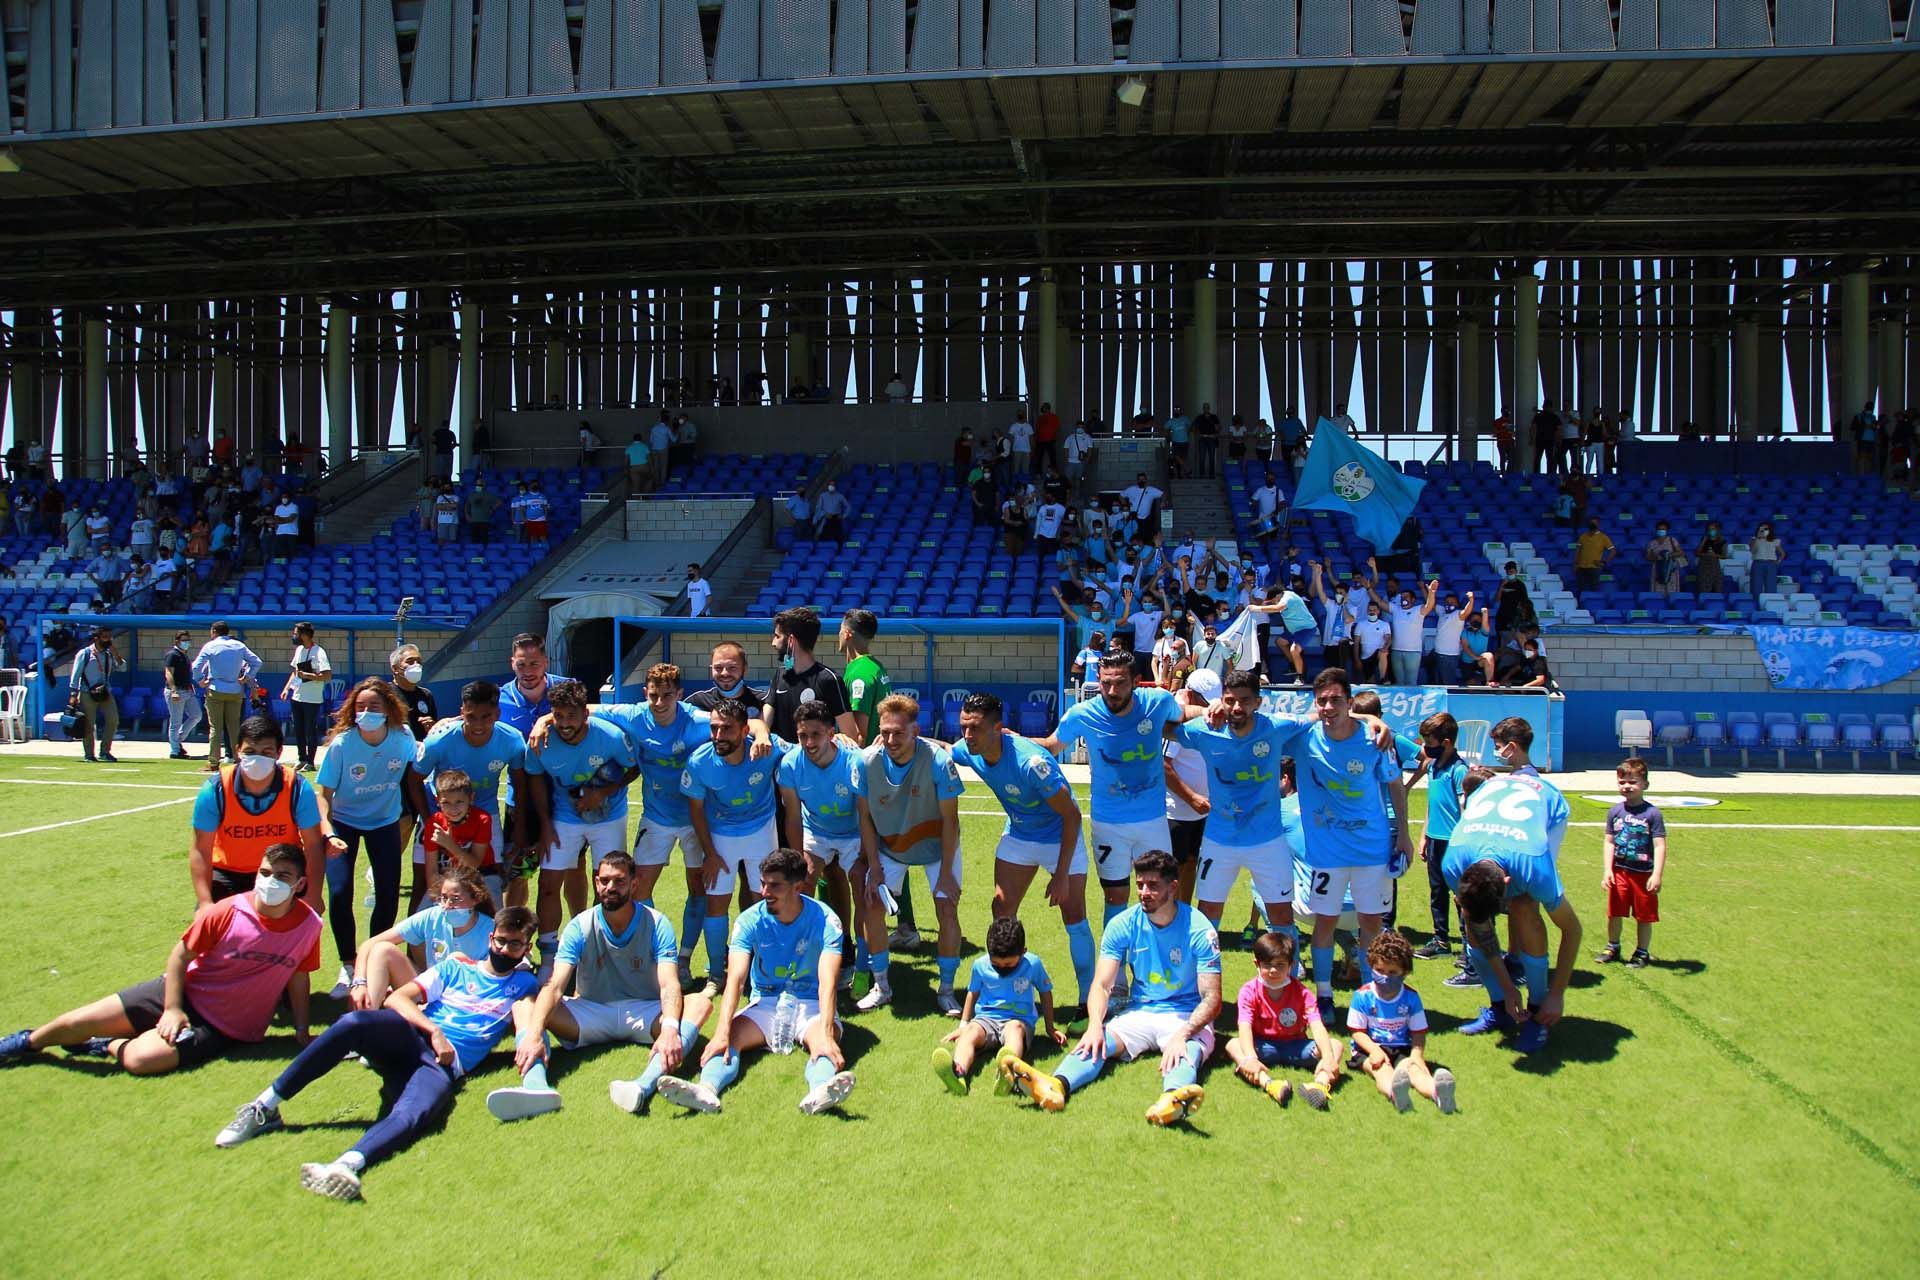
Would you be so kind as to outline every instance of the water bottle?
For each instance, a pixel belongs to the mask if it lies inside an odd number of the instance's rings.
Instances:
[[[775,1054],[784,1055],[790,1053],[794,1047],[798,1030],[799,1005],[790,990],[783,989],[778,998],[768,1036],[769,1049]]]
[[[889,917],[897,917],[899,913],[898,901],[888,886],[883,881],[877,889],[884,912]]]

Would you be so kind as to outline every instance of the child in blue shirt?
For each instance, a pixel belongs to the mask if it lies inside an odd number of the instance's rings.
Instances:
[[[1414,963],[1412,945],[1396,930],[1384,930],[1368,945],[1367,958],[1374,978],[1356,994],[1346,1017],[1356,1065],[1374,1080],[1381,1093],[1402,1113],[1412,1109],[1412,1092],[1433,1100],[1444,1115],[1455,1112],[1455,1078],[1447,1067],[1430,1068],[1423,1053],[1429,1024],[1420,996],[1405,981]]]
[[[960,1025],[945,1036],[931,1057],[937,1078],[955,1095],[964,1096],[970,1089],[969,1077],[978,1051],[999,1048],[998,1058],[1030,1056],[1037,1011],[1045,1021],[1045,1035],[1061,1048],[1068,1042],[1064,1032],[1055,1026],[1051,980],[1040,958],[1027,950],[1024,926],[1015,918],[994,919],[986,938],[987,954],[976,959],[971,971]],[[997,1092],[1006,1093],[1006,1074],[996,1071]]]

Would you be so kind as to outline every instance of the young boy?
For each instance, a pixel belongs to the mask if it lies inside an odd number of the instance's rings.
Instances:
[[[1291,935],[1270,931],[1257,938],[1252,946],[1258,975],[1243,985],[1238,996],[1238,1028],[1226,1047],[1239,1075],[1283,1106],[1292,1091],[1288,1081],[1273,1079],[1267,1067],[1281,1065],[1313,1069],[1313,1079],[1299,1090],[1304,1100],[1316,1110],[1324,1110],[1339,1070],[1338,1053],[1324,1026],[1315,998],[1294,975],[1295,942]]]
[[[424,861],[427,893],[438,899],[440,878],[451,865],[466,866],[480,872],[496,911],[501,905],[504,882],[503,870],[494,857],[492,819],[488,813],[474,805],[474,787],[469,775],[458,769],[441,769],[435,777],[435,791],[438,807],[423,825],[416,858]]]
[[[1608,944],[1594,959],[1598,964],[1620,961],[1622,922],[1630,915],[1636,922],[1636,948],[1627,962],[1630,968],[1644,968],[1649,964],[1652,926],[1659,921],[1658,896],[1663,880],[1667,851],[1667,833],[1662,812],[1643,798],[1650,777],[1646,762],[1641,758],[1630,758],[1617,765],[1616,775],[1621,801],[1610,809],[1603,835],[1603,885],[1608,901]]]
[[[1442,866],[1448,843],[1462,807],[1462,785],[1467,766],[1457,751],[1458,723],[1450,713],[1439,712],[1426,718],[1419,727],[1422,743],[1422,757],[1429,782],[1427,815],[1421,856],[1426,865],[1430,894],[1430,911],[1433,931],[1428,942],[1415,952],[1416,958],[1430,958],[1451,954],[1449,927],[1451,893],[1444,880]]]
[[[1404,982],[1414,962],[1411,944],[1396,930],[1384,930],[1368,945],[1367,958],[1375,978],[1355,995],[1346,1019],[1356,1057],[1382,1093],[1403,1113],[1412,1109],[1411,1092],[1433,1100],[1444,1115],[1455,1111],[1455,1078],[1447,1067],[1429,1068],[1423,1052],[1429,1023],[1419,994]]]
[[[1017,918],[995,919],[987,932],[987,955],[977,958],[970,972],[961,1025],[946,1035],[932,1056],[932,1065],[941,1082],[953,1093],[963,1097],[969,1090],[969,1078],[977,1052],[998,1047],[998,1057],[1028,1057],[1033,1046],[1036,1008],[1045,1021],[1046,1036],[1057,1046],[1065,1047],[1066,1034],[1055,1026],[1051,981],[1040,958],[1027,950],[1024,927]],[[1001,1092],[1005,1092],[1005,1073],[997,1073]]]

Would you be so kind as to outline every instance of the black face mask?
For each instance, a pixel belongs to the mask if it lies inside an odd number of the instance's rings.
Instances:
[[[519,965],[521,957],[504,952],[490,946],[488,954],[489,963],[495,973],[502,975],[510,973]]]

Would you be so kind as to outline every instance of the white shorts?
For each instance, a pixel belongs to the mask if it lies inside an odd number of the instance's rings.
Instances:
[[[736,1019],[743,1018],[752,1022],[761,1032],[764,1039],[771,1045],[771,1029],[777,1006],[777,998],[767,999],[754,999],[736,1012]],[[819,1018],[821,1009],[818,1001],[796,997],[798,1024],[794,1046],[798,1048],[815,1021]],[[841,1027],[841,1022],[836,1016],[835,1023],[836,1028]]]
[[[504,853],[505,849],[501,822],[496,818],[490,829],[490,843],[496,866],[504,861]],[[415,837],[413,848],[413,862],[424,867],[425,861],[425,846],[421,838],[424,833],[425,822],[416,822]]]
[[[1198,902],[1224,903],[1243,867],[1249,873],[1254,888],[1265,902],[1276,903],[1289,901],[1294,889],[1292,852],[1284,836],[1250,846],[1226,846],[1204,837],[1199,850],[1199,868],[1195,897]]]
[[[1170,1012],[1147,1012],[1130,1010],[1110,1019],[1104,1029],[1119,1047],[1119,1056],[1125,1060],[1132,1060],[1150,1053],[1162,1052],[1172,1038],[1191,1039],[1200,1045],[1203,1063],[1213,1053],[1215,1037],[1211,1027],[1205,1027],[1189,1038],[1185,1033],[1188,1016]]]
[[[1142,854],[1154,850],[1172,852],[1170,824],[1163,818],[1127,823],[1109,823],[1094,819],[1090,824],[1090,837],[1093,848],[1095,873],[1103,884],[1130,881],[1133,862]]]
[[[724,897],[733,892],[737,875],[743,877],[746,885],[755,895],[761,891],[760,863],[779,846],[774,821],[770,817],[760,830],[744,835],[724,835],[716,832],[711,834],[714,850],[725,866],[708,892],[709,896]]]
[[[578,1025],[578,1038],[573,1041],[562,1041],[564,1047],[572,1049],[598,1044],[626,1042],[640,1044],[652,1044],[652,1028],[661,1015],[661,1001],[637,999],[606,1003],[571,997],[563,997],[561,1003]]]
[[[894,860],[882,853],[880,860],[884,881],[888,889],[897,897],[903,889],[909,865]],[[941,863],[935,862],[921,866],[929,889],[936,899],[940,897],[936,885],[941,873]],[[962,883],[964,875],[963,859],[955,858],[954,873],[956,883]]]
[[[1392,878],[1386,865],[1359,867],[1325,868],[1306,868],[1304,874],[1306,893],[1303,906],[1297,901],[1296,906],[1315,916],[1339,916],[1343,912],[1345,899],[1350,891],[1356,915],[1383,915],[1390,909],[1392,901]]]
[[[857,835],[841,837],[816,835],[813,831],[803,830],[804,852],[817,859],[823,865],[839,865],[843,871],[851,871],[862,857],[861,838]]]
[[[626,823],[624,815],[620,818],[594,824],[554,822],[555,844],[542,851],[541,871],[546,872],[563,872],[571,870],[577,865],[583,849],[591,848],[594,863],[607,853],[627,851]]]
[[[665,866],[669,861],[673,847],[677,841],[688,868],[698,868],[704,860],[691,826],[670,826],[643,821],[636,835],[632,855],[637,866]]]
[[[1002,835],[995,852],[996,860],[1010,865],[1037,867],[1051,872],[1057,866],[1060,851],[1057,842],[1028,841],[1007,833]],[[1087,859],[1084,846],[1075,845],[1068,869],[1068,875],[1084,875],[1087,870]]]

